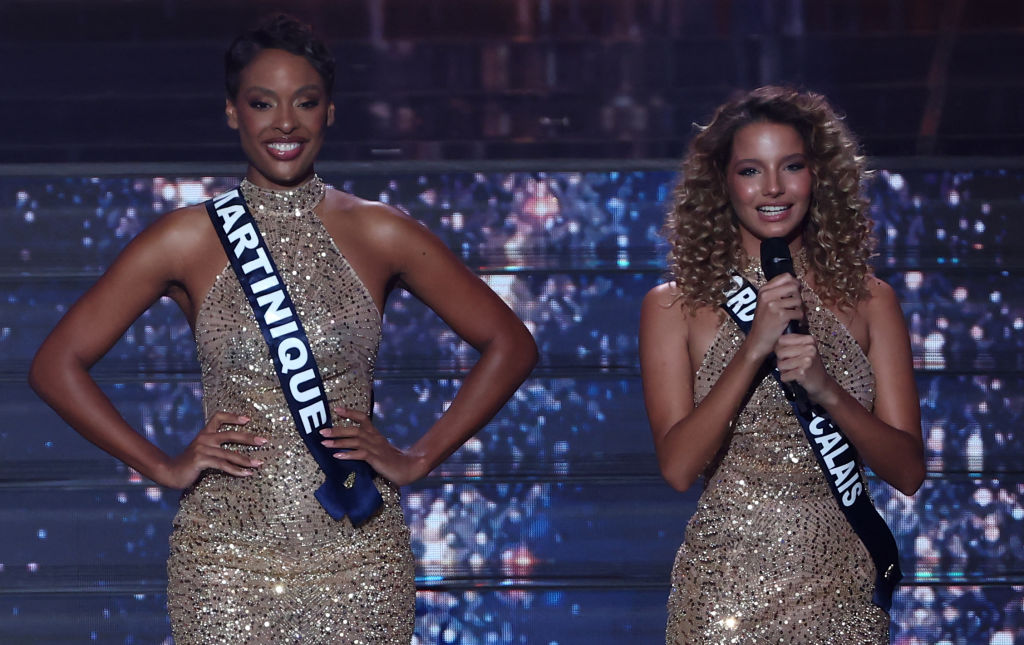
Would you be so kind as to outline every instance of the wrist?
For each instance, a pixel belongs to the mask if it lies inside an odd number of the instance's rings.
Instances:
[[[819,404],[825,408],[828,409],[836,405],[845,393],[835,380],[830,377],[824,388],[818,393],[814,397]]]
[[[407,453],[408,461],[408,474],[410,478],[410,483],[417,481],[427,476],[431,470],[430,463],[425,454]]]
[[[771,351],[762,351],[756,348],[752,347],[748,337],[740,346],[733,360],[738,360],[756,369],[761,367],[771,354]]]
[[[178,488],[173,476],[173,460],[166,456],[156,463],[152,468],[149,478],[159,485],[168,488]]]

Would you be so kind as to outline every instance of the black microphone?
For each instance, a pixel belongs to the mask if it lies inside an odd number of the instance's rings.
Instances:
[[[762,270],[767,281],[784,273],[789,273],[795,277],[794,265],[787,241],[783,237],[767,238],[761,244],[760,249]],[[791,320],[784,333],[804,333],[800,320]]]
[[[760,247],[762,270],[767,281],[784,273],[789,273],[795,277],[793,262],[787,241],[783,238],[776,237],[763,240]],[[787,397],[796,402],[798,408],[805,413],[810,407],[808,395],[802,386],[795,382],[782,384]],[[806,333],[800,320],[791,320],[783,334],[798,333]]]

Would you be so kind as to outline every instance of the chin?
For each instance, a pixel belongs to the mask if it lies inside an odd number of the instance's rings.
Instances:
[[[294,187],[309,179],[313,173],[313,166],[311,165],[301,170],[297,170],[292,172],[271,172],[257,167],[256,169],[260,176],[268,183],[286,188]]]
[[[768,222],[762,222],[760,229],[766,238],[773,237],[791,238],[799,234],[803,220],[795,220],[791,218],[787,218],[783,220]]]

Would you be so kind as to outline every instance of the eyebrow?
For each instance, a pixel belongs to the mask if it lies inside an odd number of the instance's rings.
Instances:
[[[311,90],[315,90],[324,93],[325,91],[319,84],[307,84],[295,90],[293,95],[297,95]],[[248,88],[245,88],[244,92],[258,92],[274,96],[277,96],[277,93],[271,89],[260,86],[252,86]]]
[[[806,161],[807,157],[807,153],[795,153],[786,156],[781,159],[782,162],[793,161],[791,160],[800,159]],[[735,165],[746,163],[747,164],[756,164],[763,165],[764,161],[754,158],[748,158],[746,159],[738,159],[730,164]]]

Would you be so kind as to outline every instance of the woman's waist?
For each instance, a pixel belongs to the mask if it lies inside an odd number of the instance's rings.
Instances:
[[[281,449],[294,443],[303,444],[304,441],[300,423],[293,414],[282,394],[278,392],[248,397],[226,396],[208,396],[204,393],[204,411],[208,417],[219,411],[249,417],[250,421],[243,425],[226,424],[220,428],[221,431],[238,430],[276,441]],[[331,397],[326,400],[326,410],[317,410],[316,415],[327,414],[328,423],[325,427],[348,422],[337,417],[333,410],[339,406],[359,411],[365,411],[370,408],[363,400],[351,398]],[[247,447],[246,444],[229,443],[224,446],[235,450]],[[314,420],[319,422],[318,415]]]
[[[773,489],[796,486],[802,487],[823,482],[823,475],[811,449],[802,435],[788,435],[771,432],[749,432],[732,435],[726,450],[706,472],[706,488],[737,485]]]
[[[295,427],[295,418],[290,409],[280,381],[274,375],[272,379],[257,374],[233,373],[225,377],[204,373],[202,384],[202,398],[208,415],[218,411],[249,415],[254,419],[264,419],[273,426],[283,425]],[[306,401],[315,402],[317,398],[309,399],[307,395],[316,395],[326,401],[326,413],[332,417],[334,408],[343,407],[368,412],[372,395],[372,376],[359,379],[346,378],[342,375],[324,375],[321,388],[314,392],[305,384],[299,389]]]
[[[228,537],[236,541],[283,543],[315,543],[319,541],[333,541],[357,531],[347,519],[337,520],[328,515],[315,496],[316,490],[324,483],[325,477],[310,456],[306,461],[300,454],[282,457],[276,468],[273,461],[266,462],[252,476],[238,477],[217,471],[209,471],[183,495],[175,522],[176,529],[188,526],[204,535]],[[381,516],[393,516],[397,510],[398,524],[402,524],[399,488],[377,475],[373,481],[383,500]]]
[[[783,427],[746,427],[742,431],[736,430],[730,435],[719,456],[720,461],[784,466],[793,463],[798,463],[806,457],[814,459],[809,445],[800,427],[795,425]]]
[[[212,513],[202,504],[184,502],[175,517],[171,537],[172,559],[176,558],[271,574],[286,573],[290,575],[353,568],[365,563],[377,561],[388,554],[400,556],[410,552],[410,532],[405,524],[400,504],[395,501],[386,503],[376,515],[358,527],[354,527],[348,519],[334,520],[319,508],[300,505],[292,509],[299,513],[273,513],[269,516],[257,514]]]

